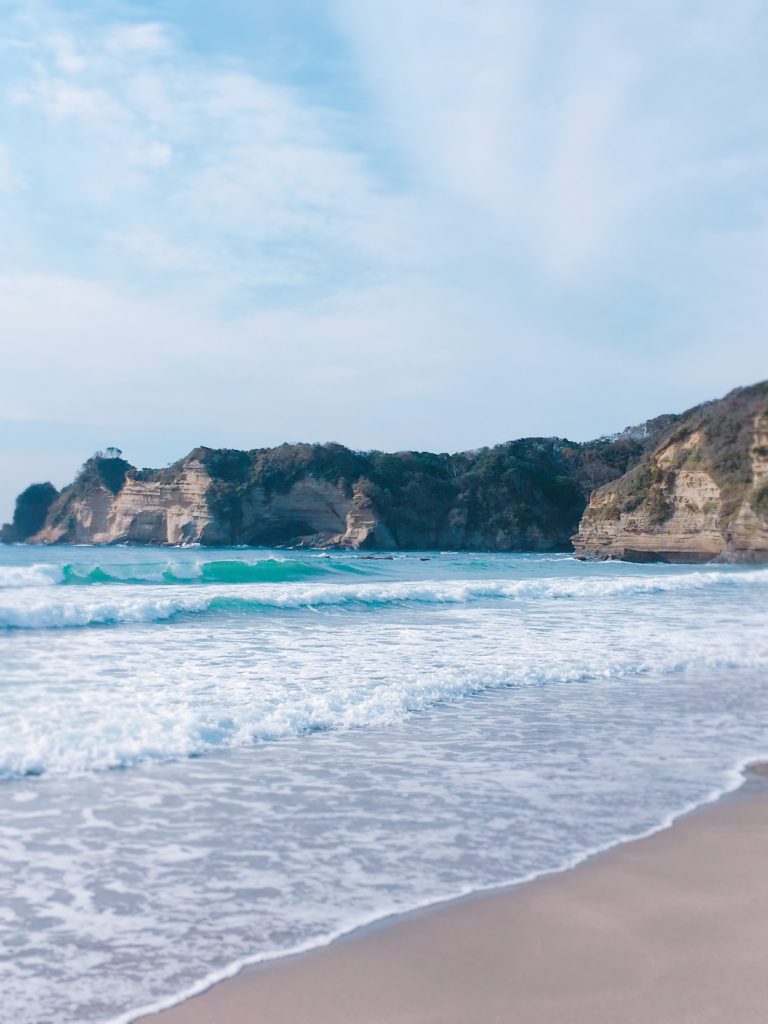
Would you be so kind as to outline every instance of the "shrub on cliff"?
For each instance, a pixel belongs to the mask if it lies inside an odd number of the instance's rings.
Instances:
[[[765,482],[756,488],[750,502],[752,509],[758,515],[768,522],[768,481]]]
[[[117,494],[123,486],[128,471],[133,469],[130,463],[118,455],[112,455],[105,452],[97,452],[83,464],[75,480],[68,490],[75,489],[77,493],[87,494],[94,488],[105,487],[113,494]],[[107,452],[118,452],[120,449],[108,449]]]

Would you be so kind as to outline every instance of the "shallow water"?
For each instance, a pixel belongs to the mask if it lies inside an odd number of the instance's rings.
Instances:
[[[0,949],[0,986],[9,1020],[39,1024],[128,1019],[139,1007],[165,1002],[242,963],[317,944],[362,922],[476,889],[507,883],[572,863],[591,851],[659,826],[671,816],[734,784],[734,766],[768,752],[768,570],[580,563],[566,556],[452,554],[369,560],[356,555],[255,551],[0,547]]]

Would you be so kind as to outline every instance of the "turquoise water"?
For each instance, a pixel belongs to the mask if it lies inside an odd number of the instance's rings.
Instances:
[[[112,548],[29,548],[0,546],[0,946],[0,987],[8,1020],[60,1024],[128,1020],[142,1007],[167,1003],[248,962],[315,945],[384,915],[562,868],[593,851],[661,826],[676,814],[734,785],[739,764],[768,753],[768,571],[762,569],[580,563],[565,555],[411,554],[389,558],[288,551]]]

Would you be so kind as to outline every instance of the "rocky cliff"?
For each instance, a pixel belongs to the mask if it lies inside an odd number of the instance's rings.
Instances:
[[[687,412],[659,438],[658,442],[628,473],[593,492],[573,542],[578,557],[618,558],[636,561],[704,562],[716,559],[727,561],[768,561],[768,381],[750,387],[737,389],[721,400],[703,404]]]
[[[0,540],[40,543],[112,543],[299,546],[393,549],[569,550],[571,534],[578,557],[679,561],[768,560],[768,382],[734,391],[722,400],[706,403],[680,416],[664,416],[617,435],[582,444],[555,438],[527,438],[486,449],[455,454],[356,452],[339,445],[290,445],[246,451],[199,448],[171,466],[158,470],[136,469],[112,449],[88,459],[75,481],[59,493],[49,484],[34,484],[19,496],[13,522],[2,529]]]
[[[5,539],[42,543],[118,543],[227,545],[232,544],[411,549],[567,550],[591,490],[626,472],[674,417],[665,417],[623,434],[583,444],[550,438],[523,439],[487,449],[456,454],[355,452],[340,445],[291,445],[247,451],[198,448],[172,466],[158,470],[138,470],[112,450],[87,460],[76,480],[59,494],[49,485],[42,485],[45,500],[32,517],[16,516]]]

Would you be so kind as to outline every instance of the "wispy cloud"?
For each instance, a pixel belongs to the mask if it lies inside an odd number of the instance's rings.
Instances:
[[[5,146],[0,145],[0,193],[8,192],[13,188],[14,182],[14,173],[10,157]]]
[[[337,438],[356,445],[457,447],[542,431],[584,436],[694,401],[768,372],[764,335],[768,263],[768,155],[763,98],[768,82],[768,11],[761,0],[681,0],[539,4],[531,0],[327,0],[310,23],[290,1],[265,0],[295,35],[323,20],[323,40],[307,35],[292,49],[247,38],[207,48],[182,15],[165,21],[135,15],[139,4],[6,0],[0,93],[0,322],[9,343],[0,388],[4,417],[93,424],[95,446],[130,436],[137,421],[153,439],[139,461],[163,461],[188,441],[255,445],[287,438]],[[211,0],[199,0],[195,16],[225,17]],[[316,49],[334,38],[334,58]]]
[[[737,2],[724,18],[721,4],[579,4],[453,0],[393,1],[384,8],[347,0],[336,0],[336,9],[370,85],[373,101],[401,146],[401,157],[425,192],[459,218],[484,217],[502,226],[526,265],[536,264],[543,279],[599,279],[600,288],[638,256],[638,248],[657,245],[660,222],[677,233],[690,218],[709,219],[714,187],[734,190],[730,202],[755,199],[752,159],[763,130],[763,116],[757,98],[765,84],[766,11],[762,3]]]
[[[270,82],[248,70],[243,60],[206,59],[186,49],[165,26],[154,24],[80,26],[76,36],[60,13],[56,32],[33,37],[28,23],[22,46],[16,38],[15,59],[5,92],[11,119],[16,111],[15,147],[27,170],[29,204],[77,216],[83,251],[71,254],[88,266],[89,249],[98,251],[102,269],[109,247],[130,240],[116,256],[122,272],[125,258],[142,254],[134,240],[152,237],[167,271],[173,271],[171,254],[178,251],[184,271],[207,252],[207,274],[225,292],[249,279],[257,288],[261,281],[261,247],[272,246],[279,250],[266,279],[270,287],[283,275],[287,284],[321,275],[321,266],[334,261],[354,277],[386,262],[400,246],[392,242],[390,224],[401,215],[402,199],[387,194],[366,166],[366,157],[342,143],[344,113],[321,107],[295,89]],[[189,252],[197,246],[202,256],[190,262]]]

